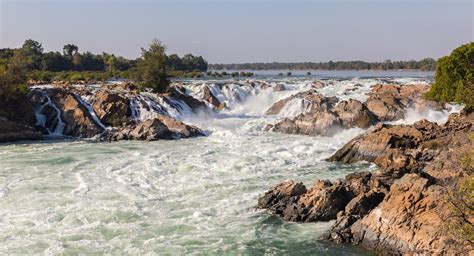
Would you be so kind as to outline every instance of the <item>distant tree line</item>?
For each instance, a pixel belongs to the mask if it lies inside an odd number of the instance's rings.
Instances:
[[[131,60],[126,58],[107,53],[96,54],[88,52],[79,53],[79,47],[73,44],[68,44],[63,47],[62,52],[57,51],[45,52],[40,42],[30,39],[25,41],[21,48],[17,49],[4,48],[0,50],[0,65],[5,64],[14,56],[15,51],[22,51],[31,61],[27,68],[31,71],[37,70],[44,71],[58,72],[65,71],[104,71],[102,72],[128,71],[138,66],[140,58]],[[182,58],[175,54],[168,56],[163,52],[166,64],[168,70],[187,71],[196,71],[203,72],[207,71],[208,64],[204,58],[200,56],[195,56],[191,54],[185,54]]]
[[[426,58],[419,61],[412,60],[408,61],[394,61],[388,60],[381,62],[350,61],[340,61],[318,62],[309,62],[287,63],[276,62],[268,63],[253,63],[231,64],[210,64],[208,68],[215,70],[418,70],[431,71],[436,69],[436,60],[430,58]]]
[[[142,56],[132,60],[109,53],[96,54],[89,52],[79,52],[79,47],[73,44],[67,44],[63,47],[62,52],[57,51],[45,52],[41,43],[30,39],[25,41],[21,47],[16,49],[4,48],[0,49],[0,100],[5,98],[24,94],[28,89],[25,82],[29,79],[47,81],[58,80],[74,82],[79,81],[102,81],[112,77],[121,77],[131,79],[144,87],[151,88],[156,91],[165,91],[169,83],[169,77],[178,76],[199,76],[207,71],[208,63],[203,57],[187,54],[181,57],[176,54],[168,56],[165,51],[166,47],[158,40],[154,40],[147,49],[142,48]]]

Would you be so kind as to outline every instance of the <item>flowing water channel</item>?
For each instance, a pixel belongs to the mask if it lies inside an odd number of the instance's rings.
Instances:
[[[257,199],[269,188],[286,179],[302,181],[309,187],[316,178],[334,180],[354,171],[375,170],[374,166],[367,164],[343,165],[323,161],[363,129],[350,129],[331,137],[289,135],[262,131],[265,125],[304,110],[304,103],[290,104],[280,116],[267,116],[263,113],[275,101],[307,88],[308,78],[261,78],[271,83],[283,83],[287,91],[268,91],[245,96],[239,101],[231,98],[237,95],[220,92],[220,100],[226,100],[230,109],[217,114],[187,115],[180,114],[180,119],[198,126],[207,132],[209,136],[190,139],[151,142],[125,141],[113,143],[99,143],[92,140],[53,139],[40,142],[26,142],[0,145],[0,254],[23,254],[104,254],[215,255],[364,255],[371,254],[363,249],[326,243],[321,237],[327,232],[331,224],[326,222],[303,224],[284,222],[264,211],[255,209]],[[349,78],[327,80],[330,85],[319,90],[326,95],[364,100],[371,86],[387,78]],[[205,84],[212,87],[217,81],[186,81],[190,94],[199,94],[195,87]],[[405,83],[430,82],[428,78],[398,77],[391,80]],[[425,115],[443,122],[447,112],[430,112]],[[136,118],[145,117],[144,113],[136,113]],[[356,84],[362,85],[347,93]]]

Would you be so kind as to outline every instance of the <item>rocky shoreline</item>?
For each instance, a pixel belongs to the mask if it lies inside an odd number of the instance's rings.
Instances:
[[[307,188],[301,183],[286,181],[272,188],[258,200],[258,207],[266,209],[288,221],[308,222],[336,220],[327,238],[337,243],[348,243],[362,246],[382,254],[433,254],[460,255],[472,253],[473,247],[469,242],[454,239],[446,233],[444,222],[452,210],[446,200],[447,193],[456,189],[461,179],[469,174],[459,163],[464,153],[474,149],[474,141],[469,137],[474,130],[474,113],[463,112],[459,114],[451,114],[447,123],[442,125],[423,120],[419,121],[412,125],[397,125],[379,124],[349,142],[327,160],[345,163],[364,161],[375,163],[380,169],[374,173],[364,172],[349,174],[342,180],[333,181],[323,180],[316,180],[312,188]]]

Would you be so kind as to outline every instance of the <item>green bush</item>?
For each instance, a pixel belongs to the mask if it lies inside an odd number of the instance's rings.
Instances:
[[[474,108],[473,95],[474,97],[474,43],[471,43],[463,45],[453,50],[453,52],[448,56],[443,57],[438,60],[435,76],[435,82],[426,96],[430,99],[445,102],[465,103],[467,108]]]

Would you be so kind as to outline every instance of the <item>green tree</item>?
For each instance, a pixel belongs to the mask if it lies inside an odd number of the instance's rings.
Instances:
[[[150,45],[148,49],[142,48],[142,55],[137,64],[136,68],[132,74],[132,78],[138,82],[141,86],[153,89],[155,91],[159,92],[163,92],[167,89],[169,85],[169,81],[167,71],[167,57],[165,53],[166,47],[159,40],[154,39]]]
[[[28,89],[25,83],[27,78],[28,67],[32,64],[32,61],[25,50],[21,49],[14,50],[14,54],[7,64],[7,68],[0,72],[0,101],[5,102],[17,97],[26,93]]]
[[[474,84],[474,42],[463,45],[453,50],[453,52],[448,56],[443,57],[438,60],[435,76],[435,82],[427,94],[428,98],[440,101],[448,102],[467,103],[466,100],[465,95],[472,95],[472,84]],[[474,106],[466,106],[469,108],[473,108]]]
[[[41,67],[42,58],[43,54],[43,49],[42,44],[38,42],[31,39],[27,39],[24,43],[21,48],[27,56],[31,59],[31,63],[28,68],[33,69],[40,69]]]
[[[63,47],[63,54],[66,56],[70,57],[72,60],[72,56],[76,53],[78,52],[78,47],[76,45],[72,44],[68,44]]]

